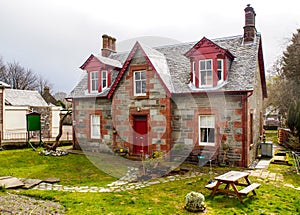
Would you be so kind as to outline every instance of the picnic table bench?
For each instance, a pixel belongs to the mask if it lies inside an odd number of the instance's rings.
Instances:
[[[245,172],[235,171],[231,171],[226,173],[215,178],[216,181],[212,183],[206,185],[205,188],[212,190],[211,196],[214,197],[217,192],[219,192],[227,194],[231,194],[236,195],[241,203],[243,203],[243,200],[241,196],[245,196],[249,194],[251,191],[255,196],[256,194],[255,189],[259,188],[262,184],[255,183],[251,183],[248,177],[249,173]],[[237,186],[241,186],[245,188],[242,188],[244,189],[238,190]],[[245,182],[239,182],[242,178]],[[225,189],[224,187],[223,185],[225,185]],[[229,188],[231,187],[232,189]]]

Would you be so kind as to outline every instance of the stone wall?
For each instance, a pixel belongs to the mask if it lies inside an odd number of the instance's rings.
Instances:
[[[94,151],[107,151],[112,150],[113,130],[112,126],[111,105],[111,101],[105,98],[92,98],[88,99],[74,99],[73,108],[73,121],[74,125],[75,137],[74,141],[80,145],[81,149],[85,150]],[[92,139],[90,135],[91,134],[90,127],[90,116],[93,114],[100,114],[100,132],[101,139]]]
[[[250,128],[251,124],[250,122],[251,118],[251,113],[253,117],[253,128],[252,126],[253,131],[252,137],[251,139],[250,129],[249,129],[247,134],[247,138],[248,140],[247,145],[249,152],[249,159],[247,164],[248,166],[255,160],[257,151],[257,146],[262,140],[263,118],[263,102],[264,102],[263,98],[260,73],[259,71],[259,67],[257,64],[257,70],[255,74],[255,81],[254,83],[255,85],[253,93],[249,98],[248,101],[248,127]]]
[[[242,162],[243,131],[242,126],[242,107],[241,96],[232,96],[221,94],[199,94],[195,95],[173,96],[172,101],[172,137],[174,145],[174,149],[185,147],[188,151],[192,146],[193,150],[193,154],[209,153],[215,157],[219,162],[223,162],[223,143],[229,147],[226,151],[226,156],[224,160],[232,165],[241,166]],[[215,115],[215,147],[205,146],[199,146],[199,115]]]
[[[30,109],[37,113],[41,114],[41,120],[40,118],[41,124],[41,128],[42,138],[47,138],[52,137],[51,130],[52,132],[52,114],[51,107],[30,107]]]

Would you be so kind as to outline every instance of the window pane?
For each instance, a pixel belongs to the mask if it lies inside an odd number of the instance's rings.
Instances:
[[[208,85],[212,85],[212,71],[207,71],[207,78],[206,76],[207,80],[206,84]]]
[[[146,72],[141,72],[141,79],[146,79]]]
[[[214,141],[214,135],[215,137],[214,133],[215,129],[213,128],[208,128],[207,132],[208,130],[208,141],[207,142],[213,143]]]
[[[136,89],[135,90],[136,94],[140,94],[141,92],[141,81],[136,81]]]
[[[201,73],[201,85],[205,85],[206,83],[206,73],[207,72],[203,71]]]
[[[140,72],[135,72],[135,80],[140,80]]]
[[[222,72],[220,71],[218,71],[218,80],[222,80]]]
[[[200,70],[205,70],[205,61],[200,61]]]
[[[218,60],[218,69],[222,69],[222,60]]]
[[[146,93],[146,81],[142,81],[142,93]]]
[[[212,68],[212,64],[211,60],[207,60],[206,63],[206,69],[211,69]]]

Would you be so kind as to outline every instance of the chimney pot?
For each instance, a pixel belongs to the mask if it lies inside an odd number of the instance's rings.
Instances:
[[[112,38],[112,49],[115,53],[116,51],[116,38]]]
[[[105,34],[103,35],[102,36],[102,48],[101,50],[102,56],[107,57],[113,52],[116,52],[116,45],[115,43],[116,39],[112,37]]]

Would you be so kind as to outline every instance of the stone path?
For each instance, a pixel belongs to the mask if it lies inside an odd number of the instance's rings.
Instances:
[[[101,192],[119,192],[124,191],[141,189],[152,185],[170,182],[172,181],[181,180],[202,176],[206,173],[194,172],[188,172],[187,174],[183,175],[168,176],[166,177],[154,179],[148,181],[130,182],[136,180],[136,174],[133,172],[137,172],[137,169],[133,168],[129,168],[127,174],[123,177],[117,181],[111,183],[104,187],[90,186],[63,186],[65,185],[46,183],[44,182],[34,187],[33,189],[44,190],[53,190],[71,192],[94,192],[92,193]],[[258,169],[254,170],[247,170],[250,174],[250,176],[260,178],[258,179],[265,180],[283,182],[283,175],[281,174],[272,173],[265,169]],[[296,188],[293,185],[287,184],[286,187],[292,187],[293,189],[300,190],[300,187]]]
[[[152,185],[170,182],[173,181],[186,179],[204,175],[204,173],[194,172],[183,175],[170,176],[166,176],[168,177],[154,179],[147,181],[132,182],[121,180],[116,181],[109,184],[105,187],[90,186],[63,186],[63,185],[47,183],[43,182],[40,184],[34,187],[33,189],[44,190],[55,190],[59,191],[76,192],[116,192],[141,189]]]

